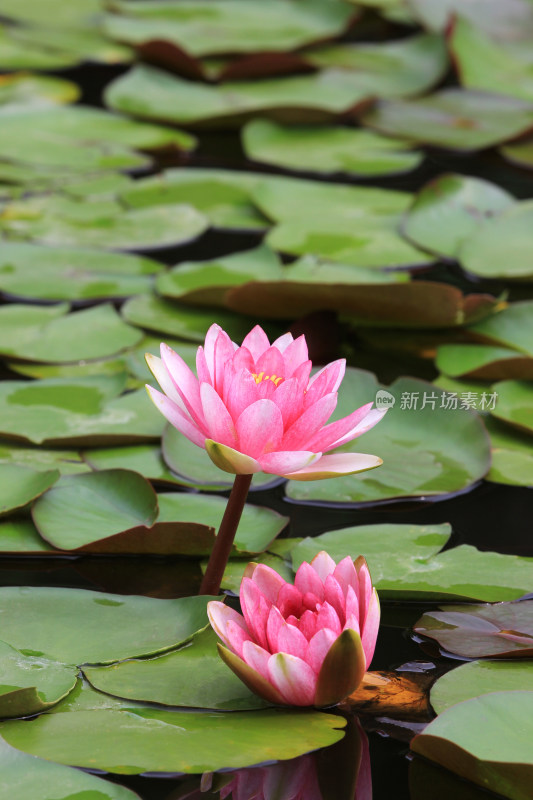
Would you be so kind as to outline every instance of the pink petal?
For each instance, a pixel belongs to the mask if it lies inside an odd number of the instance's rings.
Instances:
[[[250,352],[255,362],[256,362],[263,353],[270,347],[270,343],[266,334],[262,328],[257,324],[247,335],[243,341],[242,346],[247,348]]]
[[[285,434],[280,447],[285,450],[290,450],[305,449],[314,452],[319,452],[321,448],[308,447],[307,443],[313,440],[317,431],[322,428],[333,412],[337,403],[337,396],[335,392],[322,397],[314,404],[306,410],[301,415],[292,425]]]
[[[354,631],[360,635],[360,630],[359,617],[354,615],[349,615],[343,628],[343,630],[350,629]],[[366,657],[365,662],[366,664]]]
[[[334,631],[337,637],[342,631],[343,627],[335,610],[329,603],[325,602],[318,611],[317,616],[317,630],[324,628],[328,628]]]
[[[356,427],[369,413],[373,403],[369,403],[357,409],[348,416],[327,425],[314,436],[310,441],[312,445],[310,449],[314,449],[324,451],[331,448],[334,443]]]
[[[336,448],[354,439],[359,437],[370,430],[372,428],[381,420],[386,413],[387,409],[382,410],[372,409],[361,422],[332,444],[329,449]]]
[[[301,387],[297,379],[293,377],[281,383],[277,388],[272,397],[273,402],[278,406],[281,412],[286,431],[301,414],[303,410],[303,401],[304,395]]]
[[[333,573],[333,575],[339,583],[345,595],[346,595],[349,586],[358,591],[358,580],[353,561],[348,555],[338,563]]]
[[[293,584],[284,583],[279,590],[276,603],[283,617],[292,624],[298,625],[298,619],[303,612],[302,599],[302,595]]]
[[[263,373],[263,380],[265,381],[274,376],[274,378],[285,378],[285,366],[283,357],[280,352],[276,347],[271,346],[256,360],[254,372],[259,375]]]
[[[294,372],[292,376],[293,378],[297,379],[302,390],[304,390],[308,387],[309,377],[312,367],[312,363],[309,359],[300,365]]]
[[[233,620],[228,620],[226,627],[226,633],[229,645],[232,651],[236,653],[240,657],[242,657],[243,644],[247,641],[251,641],[251,637],[247,629],[243,629],[240,624]]]
[[[231,621],[236,625],[241,627],[244,632],[249,633],[243,616],[225,604],[219,601],[210,601],[207,605],[207,612],[210,623],[216,634],[224,643],[230,647],[232,646],[226,630],[228,622]]]
[[[358,595],[351,585],[347,590],[345,605],[345,615],[346,619],[354,615],[359,621],[361,619],[360,612],[360,604]],[[359,631],[362,624],[358,624],[355,630]]]
[[[214,378],[213,385],[218,394],[221,396],[223,395],[225,378],[228,362],[231,368],[233,357],[235,353],[234,344],[226,333],[222,330],[215,341],[214,350]],[[233,373],[231,369],[230,375]]]
[[[314,672],[318,675],[325,657],[331,646],[338,636],[330,629],[326,628],[322,628],[313,636],[309,643],[305,657],[305,661],[311,666]]]
[[[277,603],[279,594],[284,587],[289,585],[277,572],[268,566],[263,564],[257,564],[253,572],[252,580],[256,586],[269,602],[273,604]]]
[[[244,369],[239,369],[226,379],[224,385],[224,392],[223,396],[224,402],[235,423],[245,409],[259,399],[259,388],[250,372]]]
[[[264,596],[251,579],[243,578],[240,589],[240,602],[246,624],[255,641],[262,647],[268,649],[268,643],[266,631],[268,617],[271,605]]]
[[[187,438],[195,444],[203,448],[205,447],[206,436],[183,410],[175,403],[167,397],[146,384],[147,391],[152,401],[167,420]]]
[[[264,399],[256,402],[244,409],[236,423],[236,428],[238,439],[238,449],[254,458],[258,458],[264,453],[277,449],[283,435],[283,423],[281,413],[277,405],[270,400]]]
[[[307,610],[301,615],[300,619],[299,628],[307,640],[310,641],[317,632],[317,615],[315,611]]]
[[[310,379],[305,397],[305,409],[311,405],[324,395],[330,393],[337,391],[345,373],[346,363],[346,359],[340,359],[327,365]]]
[[[361,637],[366,659],[366,667],[368,670],[374,654],[379,627],[380,619],[380,608],[379,599],[376,591],[374,588],[363,628]]]
[[[302,563],[296,572],[294,584],[297,589],[304,595],[307,593],[312,593],[318,598],[319,602],[323,602],[324,598],[324,586],[317,573],[310,564],[306,562],[302,562]]]
[[[232,361],[233,370],[237,371],[244,368],[250,372],[254,372],[254,360],[250,351],[242,345],[234,354]]]
[[[212,384],[213,380],[207,364],[204,349],[200,346],[197,351],[196,360],[196,368],[198,379],[200,384],[205,383]]]
[[[284,619],[276,606],[272,606],[270,610],[267,625],[267,636],[271,652],[283,652],[304,659],[308,644],[306,637],[302,634],[298,628],[287,623]]]
[[[278,653],[270,657],[268,664],[268,670],[271,682],[277,689],[288,704],[298,706],[309,706],[313,704],[316,686],[316,675],[309,665],[298,657],[283,653]]]
[[[266,626],[266,630],[268,649],[271,653],[279,652],[281,648],[278,645],[278,636],[281,629],[282,625],[286,624],[278,608],[274,604],[269,608]]]
[[[263,472],[282,476],[311,465],[321,458],[322,454],[318,454],[307,451],[276,451],[278,452],[266,453],[257,458]]]
[[[233,474],[249,475],[261,471],[259,463],[254,459],[232,448],[209,439],[205,439],[204,445],[207,453],[214,464],[220,469],[226,472]]]
[[[221,327],[217,324],[211,325],[206,334],[203,351],[205,355],[206,364],[211,380],[207,382],[214,384],[215,378],[215,342],[220,334],[227,336]],[[200,377],[199,371],[198,376]]]
[[[162,360],[181,399],[187,410],[200,427],[205,427],[205,422],[200,397],[200,386],[198,380],[181,357],[165,344],[161,344],[161,354]]]
[[[305,467],[293,473],[287,473],[284,477],[294,480],[316,480],[323,479],[365,471],[379,466],[384,462],[377,456],[359,453],[337,453],[323,455],[320,459],[309,467]]]
[[[311,568],[315,571],[322,583],[325,583],[327,577],[334,572],[336,565],[335,561],[332,559],[326,551],[320,551],[312,560],[310,564]]]
[[[283,353],[283,357],[285,365],[284,374],[287,377],[291,377],[297,368],[299,367],[309,359],[307,346],[305,338],[303,334],[287,346]]]
[[[355,563],[355,567],[357,572],[359,608],[361,627],[364,623],[364,622],[372,595],[373,589],[370,573],[365,559],[360,556]]]
[[[277,338],[274,342],[272,346],[275,346],[282,354],[286,349],[294,340],[293,335],[288,332]]]
[[[333,606],[339,617],[342,623],[346,617],[345,599],[343,591],[338,581],[335,579],[334,574],[328,574],[324,583],[324,590],[325,600]]]
[[[221,444],[237,449],[237,433],[231,416],[220,397],[212,386],[207,383],[202,383],[200,389],[200,393],[208,437]]]
[[[149,369],[163,391],[163,393],[175,403],[184,411],[187,410],[164,364],[160,358],[149,353],[145,353],[145,360]]]
[[[242,657],[245,662],[267,680],[269,680],[268,666],[268,662],[271,656],[270,653],[252,641],[244,642],[243,648]]]

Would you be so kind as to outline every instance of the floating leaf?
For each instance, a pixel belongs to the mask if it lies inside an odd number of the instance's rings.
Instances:
[[[339,68],[351,71],[369,93],[378,97],[402,97],[421,93],[429,89],[444,77],[448,66],[448,57],[443,37],[435,35],[422,34],[394,41],[387,41],[383,43],[355,43],[326,45],[302,55],[305,61],[321,68]]]
[[[228,713],[212,711],[208,713],[170,711],[131,703],[118,706],[124,710],[105,708],[90,710],[63,710],[59,713],[47,713],[30,722],[12,721],[3,723],[0,729],[5,740],[16,748],[57,762],[122,774],[137,774],[145,772],[197,773],[231,767],[236,768],[253,765],[261,761],[293,758],[306,752],[332,744],[342,738],[342,729],[346,723],[342,717],[317,711],[285,710],[278,709]]]
[[[170,650],[189,640],[192,634],[207,624],[206,605],[208,597],[190,597],[168,600],[137,596],[115,595],[81,589],[46,587],[8,587],[0,587],[0,610],[3,619],[2,634],[4,641],[27,655],[39,656],[44,655],[67,664],[106,663]]]
[[[417,245],[434,253],[456,259],[461,244],[480,228],[482,237],[496,215],[514,203],[514,198],[510,194],[494,184],[484,180],[451,173],[437,178],[424,186],[417,196],[406,217],[403,227],[404,234]]]
[[[109,356],[134,345],[142,339],[141,333],[124,322],[111,305],[102,305],[68,314],[68,306],[62,305],[42,307],[32,305],[10,304],[0,308],[0,355],[13,357],[25,360],[47,362],[68,362]]]
[[[0,521],[0,553],[5,554],[20,554],[35,555],[39,556],[48,554],[57,555],[57,551],[49,545],[40,537],[36,528],[30,520],[23,518],[13,518],[4,521]]]
[[[78,452],[62,450],[47,450],[41,447],[33,447],[22,445],[1,443],[0,448],[0,464],[17,464],[41,471],[58,470],[61,475],[82,473],[89,471],[89,467],[84,462]]]
[[[533,168],[533,143],[531,139],[525,139],[505,145],[498,150],[504,158],[513,164],[528,169]]]
[[[533,128],[533,106],[529,103],[513,98],[465,89],[449,88],[440,91],[426,98],[406,101],[396,100],[381,101],[375,109],[364,115],[363,123],[385,134],[427,144],[466,152],[489,147],[527,132]]]
[[[109,36],[122,42],[137,45],[154,40],[175,46],[196,57],[215,54],[254,53],[264,51],[286,51],[341,34],[354,16],[354,11],[344,3],[333,0],[325,6],[320,0],[309,0],[303,6],[296,0],[272,3],[267,8],[261,5],[252,5],[241,0],[196,0],[189,2],[166,0],[162,2],[131,2],[122,0],[113,4],[112,9],[116,14],[105,16],[104,29]],[[218,35],[212,36],[215,28]]]
[[[0,82],[0,113],[2,113],[2,125],[12,112],[24,109],[41,107],[50,111],[50,107],[59,104],[75,102],[79,98],[80,91],[75,83],[57,78],[15,73],[11,75],[2,75]]]
[[[405,142],[377,135],[371,132],[347,127],[291,126],[282,126],[270,121],[257,119],[247,123],[242,133],[244,147],[247,157],[255,161],[270,164],[291,170],[324,173],[346,173],[366,177],[370,177],[407,172],[418,167],[424,158],[420,151],[415,151]]]
[[[74,688],[77,678],[77,668],[58,663],[47,659],[24,655],[0,640],[0,667],[2,678],[0,686],[0,718],[26,716],[40,712],[53,706]]]
[[[529,280],[533,279],[533,268],[531,264],[533,249],[528,235],[533,219],[533,201],[518,202],[496,217],[491,223],[474,232],[464,243],[459,253],[459,259],[465,270],[479,276],[488,278],[503,277]],[[512,241],[512,247],[508,246]]]
[[[151,285],[151,276],[163,268],[158,262],[132,254],[109,253],[78,248],[60,248],[22,243],[3,243],[0,253],[0,290],[12,296],[43,300],[81,300],[126,297],[148,291]]]
[[[509,380],[496,383],[492,387],[497,396],[497,401],[495,407],[491,412],[494,416],[513,426],[532,434],[533,430],[533,387],[530,382]]]
[[[492,457],[492,465],[485,479],[492,482],[523,486],[533,486],[533,440],[520,432],[490,417],[484,421],[491,439]]]
[[[339,402],[332,418],[341,418],[363,403],[377,399],[378,407],[389,408],[387,415],[374,430],[365,434],[364,439],[344,445],[338,452],[354,450],[374,453],[384,460],[383,466],[364,474],[341,477],[334,481],[292,482],[287,483],[287,494],[291,499],[303,502],[355,503],[372,502],[396,497],[435,496],[462,491],[485,475],[490,465],[490,450],[486,432],[480,418],[473,412],[461,407],[456,398],[453,403],[448,394],[434,386],[412,378],[400,378],[387,388],[382,388],[371,373],[349,368],[339,391]]]
[[[506,0],[505,6],[498,0],[479,0],[465,3],[464,0],[409,0],[409,7],[415,18],[430,30],[445,31],[453,17],[457,15],[469,21],[482,30],[504,40],[529,39],[533,34],[533,10],[529,0]]]
[[[493,604],[458,606],[449,606],[441,610],[426,612],[414,626],[414,632],[436,640],[443,649],[466,658],[488,658],[533,657],[533,599],[515,602]]]
[[[440,714],[448,708],[461,702],[494,692],[522,690],[533,691],[533,665],[529,662],[516,662],[474,661],[460,666],[442,675],[434,684],[431,690],[431,703],[437,714]]]
[[[425,728],[422,734],[415,737],[411,743],[413,751],[455,772],[465,778],[514,800],[527,800],[533,775],[533,767],[530,744],[533,733],[533,691],[507,691],[488,694],[458,704],[446,710]]]
[[[524,301],[514,303],[502,308],[498,313],[469,327],[469,332],[478,340],[514,349],[529,356],[533,355],[533,301]]]
[[[0,516],[18,509],[22,508],[30,502],[41,495],[56,482],[60,474],[58,470],[36,471],[27,467],[15,464],[0,464]]]
[[[157,658],[123,662],[104,668],[85,668],[83,672],[94,688],[122,698],[157,703],[164,705],[216,709],[230,711],[264,708],[266,703],[250,692],[224,663],[218,654],[216,633],[209,627],[193,636],[190,642],[179,650]]]
[[[438,347],[435,362],[436,367],[442,372],[453,377],[465,377],[490,381],[517,378],[533,379],[533,358],[524,355],[516,350],[490,345],[462,344],[446,344]]]
[[[370,93],[348,73],[340,70],[329,70],[309,75],[301,75],[245,82],[235,82],[214,86],[184,80],[154,67],[138,65],[109,85],[105,94],[105,103],[114,110],[141,118],[198,127],[213,124],[234,127],[254,114],[260,113],[288,122],[316,122],[343,114],[354,114]]]
[[[96,470],[121,469],[130,469],[142,475],[152,482],[173,485],[187,485],[187,483],[167,468],[161,454],[161,447],[157,445],[135,445],[131,446],[98,448],[89,450],[83,452],[83,458],[87,465]]]
[[[127,788],[86,773],[82,771],[30,756],[10,747],[4,740],[0,739],[0,769],[2,777],[0,785],[7,795],[20,800],[34,800],[37,796],[42,800],[80,800],[85,796],[88,800],[91,796],[98,800],[139,800],[139,796]]]

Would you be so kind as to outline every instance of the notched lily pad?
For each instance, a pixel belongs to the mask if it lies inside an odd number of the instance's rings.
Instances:
[[[529,434],[533,434],[533,387],[531,382],[509,380],[494,384],[492,388],[497,396],[495,407],[491,412],[493,416]]]
[[[533,438],[525,435],[510,426],[491,417],[484,420],[491,439],[492,459],[491,468],[485,480],[511,485],[526,486],[533,486]]]
[[[444,609],[425,613],[414,626],[414,631],[437,641],[443,649],[467,658],[508,658],[512,657],[529,658],[533,657],[533,600],[525,600],[508,603],[486,604],[479,606],[448,606]]]
[[[431,686],[430,702],[438,715],[448,708],[461,702],[494,692],[507,691],[518,691],[522,690],[533,691],[533,664],[529,661],[475,661],[461,665],[443,675]]]
[[[55,105],[75,102],[80,97],[80,91],[77,85],[69,81],[53,77],[32,75],[24,73],[16,73],[1,76],[0,85],[0,113],[8,116],[14,111],[39,107],[49,109]]]
[[[462,343],[442,345],[438,347],[435,362],[436,367],[443,373],[452,377],[492,381],[518,378],[533,379],[533,357],[525,355],[516,350],[498,346]]]
[[[0,516],[22,508],[48,490],[58,479],[60,474],[58,470],[37,471],[28,467],[16,464],[0,463]]]
[[[533,279],[533,268],[531,264],[533,255],[533,247],[528,234],[533,220],[533,201],[523,201],[514,204],[485,226],[473,232],[464,242],[459,252],[459,260],[465,270],[481,277],[492,278],[502,277],[529,281]],[[512,247],[508,246],[512,241]]]

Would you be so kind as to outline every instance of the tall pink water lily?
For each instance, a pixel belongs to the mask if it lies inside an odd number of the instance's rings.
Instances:
[[[166,345],[161,344],[161,358],[148,354],[147,362],[163,393],[147,385],[150,397],[168,421],[193,443],[205,449],[214,463],[222,470],[239,475],[249,475],[261,471],[297,480],[314,480],[359,472],[379,466],[382,462],[378,456],[356,453],[328,453],[367,432],[383,417],[385,410],[373,409],[371,401],[341,419],[328,423],[337,403],[337,392],[345,371],[345,359],[333,361],[310,378],[311,368],[305,337],[294,338],[288,332],[271,343],[262,328],[257,326],[247,335],[240,347],[215,323],[207,333],[204,346],[198,348],[195,376],[179,355]]]
[[[303,562],[297,570],[294,584],[287,583],[277,572],[265,565],[250,564],[241,583],[240,598],[243,616],[220,601],[208,602],[208,613],[211,624],[225,646],[219,644],[220,656],[251,690],[270,702],[283,705],[324,707],[336,704],[353,692],[361,681],[374,653],[380,618],[380,608],[377,593],[373,587],[365,559],[360,557],[354,562],[348,557],[337,563],[323,550],[309,563]]]

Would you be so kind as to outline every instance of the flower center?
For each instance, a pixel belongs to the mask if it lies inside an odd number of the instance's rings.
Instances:
[[[285,379],[281,376],[276,376],[275,374],[269,375],[265,375],[265,371],[258,373],[252,373],[252,376],[257,384],[259,384],[263,381],[267,381],[270,380],[276,387]]]

